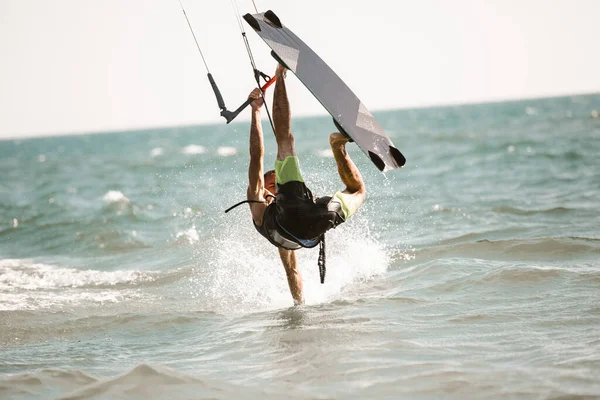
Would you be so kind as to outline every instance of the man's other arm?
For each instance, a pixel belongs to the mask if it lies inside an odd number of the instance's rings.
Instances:
[[[256,100],[251,103],[252,113],[249,144],[250,156],[250,162],[248,172],[249,185],[247,191],[247,200],[264,201],[263,193],[264,189],[263,167],[264,149],[260,109],[263,103],[259,89],[254,89],[249,97]],[[253,219],[257,225],[262,226],[262,220],[266,204],[254,203],[250,203],[251,210]]]

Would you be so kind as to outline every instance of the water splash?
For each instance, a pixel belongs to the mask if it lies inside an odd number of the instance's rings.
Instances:
[[[197,249],[197,260],[208,260],[205,264],[195,265],[190,293],[205,310],[224,312],[247,312],[288,307],[293,304],[289,290],[284,269],[279,258],[278,251],[255,231],[247,213],[240,212],[234,217],[236,221],[225,226],[224,231],[217,235],[202,247]],[[384,274],[391,262],[390,252],[371,233],[366,218],[354,218],[351,221],[326,234],[327,252],[327,272],[325,284],[320,284],[317,264],[318,248],[310,249],[303,249],[296,251],[299,268],[303,278],[305,302],[309,305],[332,301],[345,296],[345,288],[350,285],[368,280],[375,276]]]

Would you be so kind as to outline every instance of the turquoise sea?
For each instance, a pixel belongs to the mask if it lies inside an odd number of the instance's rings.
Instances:
[[[327,234],[327,280],[319,284],[316,249],[299,251],[307,304],[294,308],[277,252],[253,228],[247,206],[225,214],[224,209],[245,198],[248,156],[248,122],[73,136],[0,141],[0,399],[439,399],[600,399],[600,94],[500,103],[379,112],[374,115],[409,161],[403,169],[381,174],[353,144],[348,147],[365,180],[369,194],[363,207],[350,221]],[[341,188],[328,145],[328,135],[333,129],[330,117],[294,118],[293,127],[304,176],[315,195],[327,195]],[[273,163],[275,147],[271,131],[265,123],[266,163]]]

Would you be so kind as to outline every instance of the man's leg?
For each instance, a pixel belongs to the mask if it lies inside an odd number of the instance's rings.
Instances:
[[[283,161],[287,157],[296,155],[294,144],[294,138],[291,132],[291,116],[285,81],[286,68],[279,64],[276,71],[276,79],[273,102],[273,119],[276,139],[278,147],[277,160]]]
[[[302,277],[297,267],[295,252],[292,250],[288,250],[279,248],[279,253],[286,272],[288,283],[292,297],[294,298],[294,305],[303,304],[303,294]]]
[[[275,134],[278,150],[275,164],[275,168],[277,179],[277,184],[284,184],[291,181],[296,181],[303,182],[298,166],[298,162],[296,158],[286,161],[286,157],[295,157],[294,138],[291,132],[291,116],[285,81],[286,68],[279,64],[276,71],[276,80],[274,92],[273,107],[273,119]],[[280,257],[286,272],[289,288],[295,305],[303,304],[303,292],[302,277],[297,267],[295,251],[279,248]]]
[[[347,153],[345,146],[349,139],[340,133],[336,132],[330,135],[330,144],[337,166],[339,175],[346,188],[342,194],[342,198],[346,219],[359,208],[362,203],[364,202],[366,191],[362,177],[359,171]]]

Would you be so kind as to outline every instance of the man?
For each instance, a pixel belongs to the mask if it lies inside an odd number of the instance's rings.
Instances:
[[[304,247],[311,248],[322,242],[324,233],[345,221],[360,207],[365,197],[365,187],[360,173],[346,152],[345,146],[349,139],[340,133],[331,133],[329,140],[341,180],[346,186],[345,190],[337,193],[332,197],[315,198],[304,183],[299,167],[290,125],[291,117],[285,81],[286,67],[277,65],[273,105],[273,122],[278,150],[274,169],[263,174],[263,163],[264,151],[260,109],[263,105],[260,89],[253,90],[249,97],[253,99],[250,139],[249,185],[247,191],[247,199],[250,204],[253,222],[258,232],[278,248],[281,260],[285,269],[290,290],[295,304],[303,304],[302,278],[297,266],[294,250]]]

